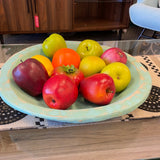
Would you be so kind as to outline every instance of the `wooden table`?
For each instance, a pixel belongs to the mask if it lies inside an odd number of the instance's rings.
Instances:
[[[8,159],[17,160],[19,159],[24,160],[42,160],[40,159],[47,160],[54,159],[58,160],[62,159],[69,160],[82,160],[80,159],[89,160],[97,159],[102,160],[117,160],[124,159],[128,160],[135,159],[144,159],[156,157],[160,157],[160,119],[159,118],[155,119],[148,119],[138,120],[126,122],[118,122],[85,126],[72,127],[52,129],[32,130],[27,129],[25,130],[8,131],[0,132],[0,159],[5,160],[10,160]]]
[[[32,129],[16,130],[0,131],[0,160],[43,160],[59,160],[63,159],[68,160],[119,160],[148,159],[160,157],[160,118],[146,118],[148,119],[143,119],[127,121],[115,122],[108,123],[86,124],[80,126],[64,127],[60,128],[44,129]],[[131,44],[135,46],[135,42]],[[121,47],[123,50],[123,46],[121,43]]]

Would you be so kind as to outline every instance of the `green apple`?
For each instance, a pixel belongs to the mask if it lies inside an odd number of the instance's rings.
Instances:
[[[44,53],[47,57],[52,58],[55,52],[60,49],[63,48],[67,48],[67,47],[66,43],[64,39],[60,34],[55,33],[53,34],[52,34],[47,38],[43,41],[42,48]]]
[[[131,80],[131,74],[129,69],[128,66],[120,62],[114,62],[112,63],[111,63],[106,66],[102,69],[101,73],[103,73],[107,74],[112,77],[113,80],[116,88],[116,92],[120,92],[122,91],[127,87]]]
[[[86,39],[87,40],[83,40],[79,45],[77,49],[77,53],[80,55],[81,59],[82,59],[87,56],[101,56],[103,52],[103,50],[101,46],[98,42],[94,40]]]

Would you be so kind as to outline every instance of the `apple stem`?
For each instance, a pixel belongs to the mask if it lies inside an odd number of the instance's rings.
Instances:
[[[113,93],[113,91],[109,89],[107,89],[106,92],[109,93]]]
[[[123,56],[121,52],[118,53],[122,59]]]
[[[20,62],[23,63],[23,60],[21,58]]]

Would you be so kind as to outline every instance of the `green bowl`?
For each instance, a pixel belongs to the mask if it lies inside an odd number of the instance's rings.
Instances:
[[[32,57],[34,55],[39,54],[44,55],[41,43],[27,48],[15,54],[3,65],[0,76],[0,95],[3,100],[10,106],[15,109],[21,112],[31,115],[51,120],[73,123],[84,123],[101,121],[120,116],[124,115],[134,110],[144,102],[147,98],[150,92],[152,85],[151,77],[148,71],[138,62],[137,62],[135,58],[126,53],[128,60],[127,65],[131,72],[131,81],[127,88],[122,92],[115,95],[112,101],[109,105],[99,106],[85,101],[83,97],[79,96],[76,102],[70,107],[66,110],[62,110],[50,109],[45,103],[42,98],[36,98],[29,95],[19,88],[15,83],[12,77],[12,72],[13,68],[19,64],[21,59],[24,61],[28,58]],[[76,50],[80,42],[67,41],[67,47]],[[111,47],[103,46],[103,51]]]

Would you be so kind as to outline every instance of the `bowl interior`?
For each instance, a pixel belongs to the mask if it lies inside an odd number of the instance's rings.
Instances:
[[[149,74],[140,63],[139,63],[132,57],[126,53],[128,58],[127,66],[128,66],[131,72],[131,81],[126,89],[120,93],[115,95],[112,101],[109,105],[101,106],[91,103],[87,101],[81,96],[79,96],[76,102],[70,107],[66,111],[51,109],[46,105],[41,96],[35,98],[29,95],[22,90],[17,86],[13,80],[12,75],[12,71],[14,67],[20,63],[20,60],[26,60],[34,55],[39,54],[44,55],[41,44],[40,44],[25,49],[12,56],[5,64],[2,69],[0,81],[0,94],[3,100],[7,103],[12,107],[22,112],[33,115],[53,120],[64,121],[76,123],[83,122],[89,122],[98,121],[122,115],[138,107],[138,105],[142,103],[147,97],[151,88],[151,79]],[[75,50],[78,46],[79,42],[67,42],[67,46]],[[103,45],[103,50],[110,48]]]

